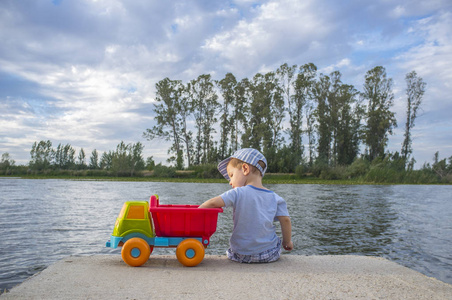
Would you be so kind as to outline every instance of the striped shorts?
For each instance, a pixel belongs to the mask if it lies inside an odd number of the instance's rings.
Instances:
[[[281,239],[278,239],[278,242],[276,247],[270,249],[265,251],[258,254],[248,255],[244,255],[233,252],[230,247],[226,252],[227,256],[230,260],[242,263],[265,263],[277,261],[280,257],[281,253]]]

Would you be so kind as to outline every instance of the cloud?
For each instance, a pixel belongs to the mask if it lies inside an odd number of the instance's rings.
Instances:
[[[420,42],[406,51],[394,57],[394,62],[400,75],[404,75],[414,70],[427,84],[426,91],[416,125],[413,131],[414,135],[413,140],[414,156],[424,158],[418,162],[423,163],[426,159],[430,161],[436,151],[442,150],[447,157],[452,155],[450,143],[446,141],[451,139],[452,123],[448,112],[452,110],[452,103],[449,98],[452,93],[452,49],[452,12],[441,11],[437,14],[413,21],[407,30],[410,35],[414,35]],[[405,79],[399,78],[400,83]],[[401,93],[405,92],[404,88]]]
[[[69,143],[78,149],[82,146],[88,154],[92,147],[102,151],[113,150],[120,141],[131,142],[143,141],[141,133],[153,125],[152,103],[155,96],[155,83],[166,77],[188,81],[208,72],[216,79],[220,79],[228,72],[232,72],[237,78],[252,77],[258,72],[273,71],[283,63],[301,65],[313,61],[325,75],[335,70],[341,70],[343,81],[361,89],[366,71],[378,65],[385,66],[390,76],[394,78],[399,129],[392,141],[391,149],[399,150],[403,133],[405,74],[414,69],[428,83],[422,114],[416,122],[414,148],[423,148],[420,161],[433,155],[425,144],[438,145],[439,149],[450,149],[449,116],[452,68],[451,63],[451,20],[452,4],[445,0],[422,1],[418,0],[379,1],[366,3],[356,0],[344,2],[327,0],[315,1],[216,1],[127,1],[83,0],[79,1],[0,1],[0,125],[0,152],[9,152],[18,163],[28,162],[31,145],[34,141],[51,139],[54,143]],[[162,161],[166,159],[167,144],[161,141],[144,142],[146,154]],[[443,139],[429,131],[436,129],[430,124],[436,124]],[[452,156],[451,150],[444,150],[445,155]]]
[[[3,125],[2,151],[16,152],[10,147],[21,135],[21,147],[30,147],[35,140],[48,139],[64,143],[76,143],[80,147],[99,147],[103,150],[110,150],[122,139],[133,142],[141,139],[141,132],[149,125],[152,114],[149,107],[152,100],[153,85],[160,76],[155,70],[165,69],[164,65],[178,61],[177,53],[172,54],[166,40],[168,35],[163,28],[167,14],[155,14],[153,9],[162,9],[151,5],[142,6],[137,2],[124,6],[119,2],[81,2],[63,2],[54,7],[35,2],[28,4],[13,2],[0,8],[0,28],[12,28],[12,30],[0,30],[0,38],[5,42],[0,45],[1,85],[9,87],[2,90],[2,109],[1,118]],[[172,11],[170,7],[165,10],[171,15]],[[171,17],[165,22],[170,24]],[[152,16],[150,21],[147,13]]]
[[[226,70],[242,76],[247,76],[251,73],[263,67],[262,61],[266,61],[265,65],[271,68],[275,68],[284,62],[295,63],[305,63],[320,57],[328,50],[321,41],[331,36],[334,30],[330,23],[325,21],[333,14],[327,10],[323,11],[316,5],[316,1],[271,1],[258,6],[249,8],[249,18],[240,18],[236,15],[237,21],[232,27],[223,29],[211,37],[206,39],[202,49],[207,56],[214,57],[216,62]]]

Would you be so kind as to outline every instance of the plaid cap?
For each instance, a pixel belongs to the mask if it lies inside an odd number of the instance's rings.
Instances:
[[[229,176],[227,173],[227,166],[229,162],[233,157],[255,167],[261,172],[263,177],[267,169],[267,161],[263,154],[257,150],[252,148],[244,148],[236,151],[233,155],[226,159],[222,161],[218,164],[218,169],[221,174],[228,180],[230,180]],[[262,161],[265,163],[265,169],[257,162]]]

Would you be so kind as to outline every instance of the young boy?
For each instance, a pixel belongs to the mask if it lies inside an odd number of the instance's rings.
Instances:
[[[229,259],[243,263],[273,262],[279,259],[281,252],[281,239],[276,235],[274,221],[279,220],[282,232],[282,246],[290,252],[293,248],[293,243],[291,239],[291,223],[285,200],[262,185],[262,179],[267,168],[267,160],[257,149],[246,148],[237,151],[230,157],[220,162],[218,168],[221,174],[228,180],[233,189],[203,203],[199,208],[228,207],[233,207],[233,216],[234,226],[230,241],[230,248],[226,251]]]

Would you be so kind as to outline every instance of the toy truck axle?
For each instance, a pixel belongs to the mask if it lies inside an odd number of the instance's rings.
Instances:
[[[205,249],[209,244],[211,235],[216,231],[218,213],[224,211],[220,208],[198,209],[197,205],[160,205],[158,195],[153,195],[150,199],[150,205],[145,201],[131,201],[125,202],[115,223],[113,233],[105,246],[113,248],[122,247],[121,254],[124,261],[131,266],[140,266],[146,262],[155,247],[176,247],[176,258],[185,266],[196,266],[204,259]]]

